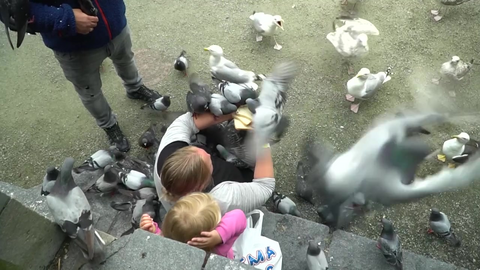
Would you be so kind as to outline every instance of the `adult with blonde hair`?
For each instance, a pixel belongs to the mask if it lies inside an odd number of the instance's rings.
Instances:
[[[252,182],[243,182],[239,170],[232,164],[216,156],[211,156],[208,149],[190,145],[192,136],[204,129],[233,118],[233,114],[216,117],[212,113],[192,114],[188,112],[178,117],[167,129],[161,141],[157,154],[157,159],[155,163],[154,178],[157,191],[161,202],[167,212],[178,199],[192,192],[208,192],[216,199],[220,206],[222,214],[235,209],[240,209],[247,213],[260,207],[270,198],[275,187],[273,163],[269,146],[259,152],[256,162]]]
[[[245,214],[239,209],[233,210],[228,212],[222,217],[220,208],[217,202],[210,194],[198,192],[194,192],[178,200],[166,215],[161,230],[148,214],[143,215],[140,222],[140,228],[147,231],[181,242],[203,249],[208,252],[212,252],[230,259],[234,258],[232,247],[237,238],[242,234],[246,227],[247,221]]]

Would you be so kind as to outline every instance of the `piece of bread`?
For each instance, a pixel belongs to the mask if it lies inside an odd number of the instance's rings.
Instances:
[[[253,115],[246,105],[239,107],[234,115],[233,115],[235,127],[238,130],[249,130],[253,129],[252,124]]]

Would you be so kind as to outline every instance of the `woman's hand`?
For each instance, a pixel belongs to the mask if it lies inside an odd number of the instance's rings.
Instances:
[[[202,232],[200,235],[204,237],[198,237],[192,238],[192,240],[186,243],[188,244],[202,249],[205,248],[212,248],[218,245],[223,243],[223,242],[220,235],[219,234],[216,230],[214,230],[210,232]]]
[[[154,224],[153,223],[153,219],[147,214],[143,214],[140,221],[140,228],[144,230],[148,231],[152,233],[154,233],[156,232],[156,228]]]

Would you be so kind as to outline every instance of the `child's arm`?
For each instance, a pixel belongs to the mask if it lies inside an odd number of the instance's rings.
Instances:
[[[222,218],[219,224],[216,229],[210,232],[202,232],[200,237],[196,237],[191,240],[187,244],[200,248],[213,248],[228,241],[233,238],[237,238],[244,231],[246,227],[246,217],[242,210],[236,209],[226,213]]]
[[[243,211],[239,209],[235,209],[226,213],[222,218],[221,221],[215,230],[218,232],[224,244],[225,243],[232,238],[237,237],[242,234],[245,229],[247,225],[247,220],[245,215]]]

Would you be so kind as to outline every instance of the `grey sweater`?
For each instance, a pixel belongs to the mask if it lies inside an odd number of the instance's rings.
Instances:
[[[271,196],[275,188],[275,178],[262,178],[260,179],[255,179],[251,182],[243,183],[228,181],[222,182],[213,188],[210,193],[218,202],[221,208],[223,214],[234,209],[240,209],[247,213],[264,205]],[[176,119],[169,127],[162,138],[156,157],[154,172],[154,178],[157,191],[161,202],[168,212],[174,203],[162,198],[162,186],[158,172],[157,165],[160,154],[163,149],[172,142],[179,141],[190,143],[190,138],[195,134],[199,132],[194,123],[191,113],[187,112]]]

